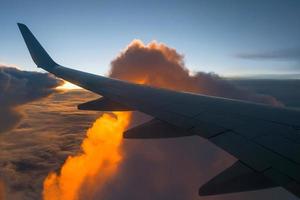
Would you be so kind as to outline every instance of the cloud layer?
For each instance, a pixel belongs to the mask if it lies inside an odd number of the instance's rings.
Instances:
[[[73,155],[80,151],[80,144],[85,136],[85,132],[93,122],[99,115],[99,113],[86,111],[78,111],[76,106],[83,101],[88,101],[97,97],[93,94],[81,91],[73,91],[67,92],[55,93],[49,97],[40,99],[22,106],[22,112],[24,112],[24,116],[16,128],[0,135],[0,179],[5,185],[6,194],[7,200],[26,200],[41,199],[42,184],[44,179],[50,171],[54,171],[58,170],[69,155]],[[0,193],[2,188],[0,183]]]
[[[46,96],[50,94],[55,90],[53,89],[63,83],[62,81],[53,77],[48,74],[35,72],[25,71],[20,70],[16,68],[0,65],[0,133],[7,131],[14,127],[19,121],[22,115],[18,111],[18,107],[27,103],[41,98]]]
[[[300,61],[300,47],[293,47],[295,48],[291,48],[276,50],[267,52],[255,53],[242,53],[237,55],[238,58],[253,60],[274,60],[293,61]]]

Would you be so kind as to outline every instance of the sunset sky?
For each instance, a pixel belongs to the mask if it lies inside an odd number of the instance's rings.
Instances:
[[[91,200],[106,199],[115,200],[124,199],[163,200],[167,199],[232,200],[262,200],[266,199],[279,200],[297,200],[298,198],[282,188],[277,188],[212,196],[199,196],[198,191],[201,186],[234,163],[237,159],[209,142],[195,135],[188,137],[157,140],[135,140],[123,139],[123,132],[150,120],[151,116],[137,111],[119,112],[109,112],[78,110],[77,105],[100,98],[100,95],[84,90],[70,90],[63,86],[65,82],[36,67],[31,58],[17,25],[18,22],[26,24],[56,62],[67,67],[132,82],[181,91],[266,104],[270,106],[300,108],[300,0],[279,0],[197,0],[177,1],[152,0],[147,1],[119,0],[92,0],[88,1],[70,0],[61,1],[7,0],[0,0],[0,200]]]
[[[299,1],[261,0],[241,1],[237,0],[183,1],[114,1],[108,0],[96,1],[34,1],[2,0],[0,6],[0,22],[1,26],[0,39],[0,63],[14,64],[28,70],[37,70],[31,60],[15,23],[20,22],[27,24],[45,47],[58,62],[66,66],[73,66],[79,69],[100,74],[106,74],[112,59],[134,39],[140,39],[146,43],[156,40],[176,49],[179,53],[184,54],[187,67],[193,71],[215,72],[222,75],[231,76],[239,76],[257,74],[299,73],[300,47],[300,22]]]

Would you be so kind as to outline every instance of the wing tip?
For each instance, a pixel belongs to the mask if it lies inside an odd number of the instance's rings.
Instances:
[[[18,27],[28,27],[23,23],[17,22]]]
[[[38,67],[40,67],[48,71],[52,68],[58,65],[48,54],[35,37],[30,30],[25,24],[21,23],[18,22],[17,25],[18,26],[21,33],[28,49],[33,60],[37,66]]]
[[[20,30],[22,35],[24,35],[26,31],[29,31],[29,28],[23,23],[17,22],[17,25],[19,29]]]

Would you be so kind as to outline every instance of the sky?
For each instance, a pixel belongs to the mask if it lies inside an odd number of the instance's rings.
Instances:
[[[184,54],[186,67],[193,72],[197,71],[214,72],[224,76],[240,76],[256,74],[292,74],[299,73],[300,66],[300,42],[299,38],[300,32],[300,1],[255,0],[247,1],[230,0],[226,1],[217,0],[201,1],[107,1],[34,1],[0,0],[0,23],[1,27],[0,38],[0,63],[18,66],[25,70],[37,70],[31,59],[15,23],[22,22],[28,26],[55,60],[62,65],[98,74],[107,75],[110,63],[133,39],[140,39],[146,44],[155,40],[176,49],[179,53]]]

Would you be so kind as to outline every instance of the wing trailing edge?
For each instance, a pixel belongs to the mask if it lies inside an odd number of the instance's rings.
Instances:
[[[192,134],[170,124],[157,119],[152,119],[150,121],[133,128],[130,129],[125,132],[124,131],[123,137],[129,139],[145,139],[164,138],[170,138],[187,136],[192,135]]]
[[[101,97],[101,98],[83,103],[78,105],[78,109],[81,110],[85,110],[102,111],[132,111],[132,109],[120,103],[116,102],[104,97]]]

